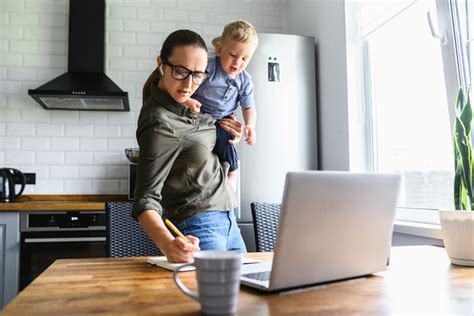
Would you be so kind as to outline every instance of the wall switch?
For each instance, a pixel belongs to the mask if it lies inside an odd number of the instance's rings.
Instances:
[[[34,173],[24,173],[24,175],[26,179],[26,184],[36,184],[36,174]]]

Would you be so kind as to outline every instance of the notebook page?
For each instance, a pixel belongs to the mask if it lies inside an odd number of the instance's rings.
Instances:
[[[170,263],[166,258],[166,256],[159,256],[155,257],[149,257],[147,261],[147,263],[172,271],[176,270],[179,267],[185,264],[186,263]],[[260,262],[260,260],[243,257],[242,258],[242,264],[247,264],[256,263]],[[195,270],[195,268],[191,266],[185,268],[179,271],[188,271]]]

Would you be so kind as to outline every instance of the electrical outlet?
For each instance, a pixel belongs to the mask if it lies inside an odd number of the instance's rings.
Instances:
[[[24,175],[26,179],[26,184],[36,184],[36,174],[34,173],[24,173]]]

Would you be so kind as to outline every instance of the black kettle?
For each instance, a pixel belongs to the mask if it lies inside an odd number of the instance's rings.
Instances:
[[[0,202],[9,202],[13,201],[21,195],[25,188],[26,180],[25,175],[17,169],[9,168],[0,168]],[[16,187],[16,183],[22,186],[18,193],[15,193]]]

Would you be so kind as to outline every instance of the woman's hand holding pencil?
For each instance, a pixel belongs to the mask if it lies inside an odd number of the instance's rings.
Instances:
[[[180,237],[185,241],[189,243],[191,242],[173,225],[168,219],[165,219],[165,223],[176,235]]]
[[[200,250],[199,245],[199,238],[189,235],[185,236],[166,218],[164,222],[178,237],[172,240],[164,247],[160,250],[165,254],[169,262],[176,262],[174,263],[183,262],[189,262],[193,260],[193,253]]]

